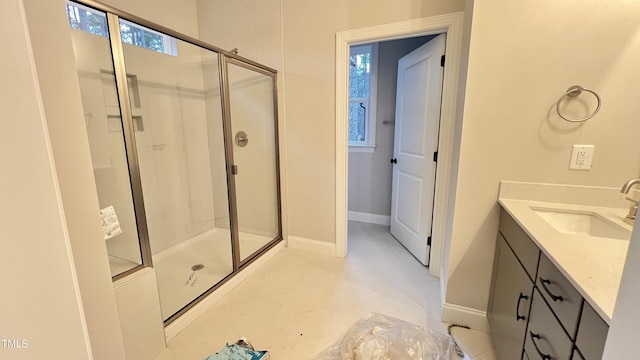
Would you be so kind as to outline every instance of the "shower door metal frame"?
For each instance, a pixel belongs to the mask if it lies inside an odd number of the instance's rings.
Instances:
[[[231,213],[235,216],[231,223],[232,228],[234,268],[237,264],[239,269],[250,263],[261,255],[282,239],[282,219],[280,177],[279,144],[279,137],[277,95],[277,72],[274,70],[270,70],[247,63],[232,57],[227,57],[221,54],[220,58],[222,95],[223,105],[223,115],[225,131],[225,151],[227,155],[228,164],[227,171],[227,181],[230,193],[233,188],[233,201],[230,200]],[[234,169],[237,165],[234,160],[233,147],[232,121],[233,119],[231,111],[228,64],[232,64],[261,74],[270,77],[272,81],[274,132],[275,165],[276,183],[276,203],[278,226],[278,233],[276,237],[243,260],[241,259],[239,239],[239,227],[237,202],[235,198],[236,190],[235,178]]]
[[[123,125],[123,134],[131,184],[135,215],[141,252],[142,264],[113,277],[113,282],[143,268],[153,266],[152,257],[143,193],[128,86],[126,68],[118,20],[123,19],[162,33],[184,42],[216,53],[218,57],[219,78],[221,89],[221,99],[227,183],[230,217],[233,271],[214,285],[164,321],[165,326],[171,323],[234,276],[242,269],[254,261],[278,243],[283,240],[282,227],[279,138],[277,96],[277,71],[269,67],[166,27],[93,0],[71,0],[71,1],[105,13],[107,17],[112,57],[116,81],[116,86]],[[235,178],[233,172],[233,138],[231,134],[231,122],[227,63],[230,63],[272,77],[273,85],[275,161],[278,234],[269,242],[244,260],[240,256]]]
[[[161,25],[142,18],[94,0],[69,0],[78,3],[106,13],[115,15],[118,19],[123,19],[138,24],[156,31],[170,36],[187,43],[215,52],[228,58],[234,59],[244,63],[249,64],[270,73],[276,74],[277,70],[231,52],[207,43],[201,40],[197,39]]]
[[[142,267],[153,267],[153,263],[145,209],[140,171],[130,99],[127,76],[126,72],[118,17],[111,13],[107,12],[107,21],[109,32],[109,38],[114,69],[119,107],[123,128],[123,135],[131,185],[132,197],[141,254],[142,264],[113,277],[114,281],[130,274],[138,270]]]

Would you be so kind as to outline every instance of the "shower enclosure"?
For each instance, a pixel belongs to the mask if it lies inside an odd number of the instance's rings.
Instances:
[[[156,269],[163,317],[167,324],[254,259],[282,240],[279,179],[276,89],[276,71],[205,43],[93,1],[66,3],[79,78],[88,137],[112,275],[116,280],[148,265]]]

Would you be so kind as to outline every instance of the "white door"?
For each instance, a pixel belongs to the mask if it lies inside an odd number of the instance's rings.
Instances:
[[[434,154],[437,150],[442,88],[443,68],[440,63],[445,50],[445,35],[441,34],[422,46],[399,60],[398,67],[394,144],[391,216],[390,227],[391,234],[403,244],[419,261],[428,266],[429,262],[429,246],[427,242],[431,234],[436,165]]]

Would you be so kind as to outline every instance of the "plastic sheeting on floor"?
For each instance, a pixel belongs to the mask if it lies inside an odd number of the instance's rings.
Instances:
[[[358,321],[354,324],[342,339],[319,354],[312,360],[450,360],[455,356],[453,339],[446,335],[440,334],[431,330],[396,318],[374,313],[365,318]]]

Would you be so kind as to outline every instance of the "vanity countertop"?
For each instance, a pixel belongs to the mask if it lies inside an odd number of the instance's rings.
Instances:
[[[618,189],[611,188],[525,183],[503,181],[500,188],[499,203],[507,211],[532,239],[546,256],[551,260],[607,323],[611,321],[628,247],[630,241],[608,238],[564,233],[557,230],[533,210],[539,208],[547,208],[577,212],[595,213],[622,226],[630,231],[633,227],[622,222],[628,210],[628,203]]]

